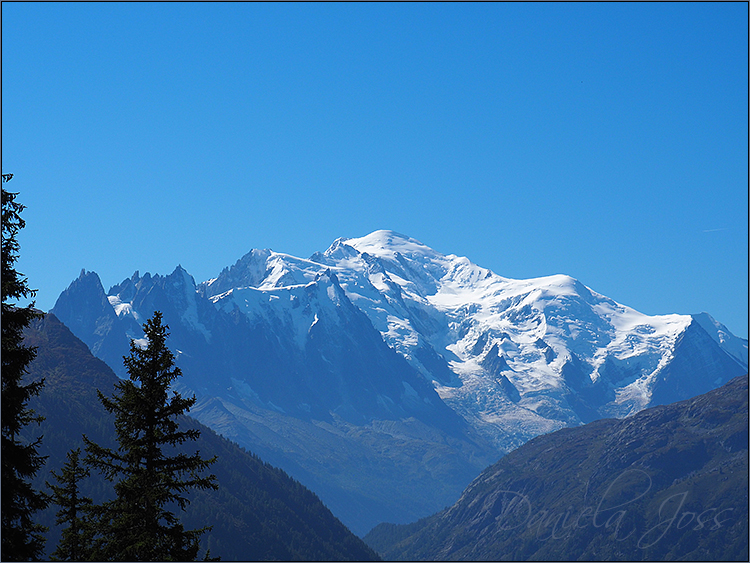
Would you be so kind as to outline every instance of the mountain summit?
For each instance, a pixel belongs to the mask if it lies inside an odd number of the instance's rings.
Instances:
[[[213,279],[197,284],[181,266],[168,276],[136,274],[105,292],[95,272],[84,272],[60,297],[52,311],[121,376],[129,339],[141,339],[140,322],[159,309],[173,334],[169,343],[184,374],[183,384],[200,397],[192,416],[282,468],[315,491],[358,534],[381,521],[409,522],[454,502],[463,488],[488,464],[537,435],[604,417],[625,417],[653,405],[685,399],[710,390],[747,371],[747,344],[706,314],[647,316],[593,291],[570,276],[558,275],[526,280],[506,279],[459,256],[442,254],[412,238],[390,231],[377,231],[361,238],[338,239],[326,250],[304,259],[268,250],[252,250]]]

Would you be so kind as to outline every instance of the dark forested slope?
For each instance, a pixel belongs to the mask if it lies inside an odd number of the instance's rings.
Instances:
[[[217,454],[218,460],[210,470],[218,477],[219,491],[201,491],[193,494],[191,503],[180,518],[188,529],[210,525],[214,528],[203,536],[203,546],[210,548],[212,556],[221,556],[222,560],[372,560],[378,556],[355,536],[322,504],[318,497],[280,470],[274,468],[189,417],[182,417],[181,426],[201,429],[201,438],[184,446],[192,452],[198,449],[205,459]],[[81,437],[84,433],[95,442],[110,447],[115,446],[113,421],[97,399],[96,389],[110,397],[117,378],[106,364],[92,355],[86,345],[76,338],[54,315],[48,314],[44,319],[35,323],[26,333],[26,342],[38,347],[38,356],[30,367],[29,379],[45,378],[46,383],[39,397],[32,400],[31,407],[46,418],[40,428],[29,428],[35,435],[44,434],[40,454],[49,456],[46,466],[38,472],[35,485],[42,490],[45,480],[53,482],[49,470],[59,472],[70,449],[84,446]],[[111,485],[92,471],[92,476],[83,483],[82,492],[100,502],[111,493]],[[50,527],[47,554],[54,550],[60,531],[54,525],[55,506],[39,515],[38,521]]]
[[[748,376],[737,377],[722,387],[689,400],[648,409],[622,420],[606,419],[540,436],[521,446],[487,469],[468,487],[455,505],[433,516],[405,526],[381,524],[364,539],[386,559],[417,560],[673,560],[711,561],[748,560]]]

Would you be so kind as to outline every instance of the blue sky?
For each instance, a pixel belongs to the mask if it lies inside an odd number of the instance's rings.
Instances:
[[[747,3],[479,4],[2,3],[2,170],[16,176],[7,186],[27,207],[18,268],[39,291],[36,304],[46,311],[82,268],[98,272],[106,289],[136,271],[167,274],[179,263],[200,282],[213,277],[252,248],[269,248],[303,257],[324,249],[337,237],[359,237],[382,227],[405,233],[444,253],[463,255],[505,277],[526,278],[561,273],[572,275],[591,288],[647,314],[708,312],[742,338],[748,335],[748,7]]]

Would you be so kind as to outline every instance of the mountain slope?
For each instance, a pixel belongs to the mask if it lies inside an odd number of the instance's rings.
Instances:
[[[188,529],[212,524],[213,530],[204,535],[202,544],[224,560],[372,560],[376,555],[334,517],[315,495],[281,471],[272,467],[189,417],[180,417],[180,427],[200,429],[200,440],[184,446],[191,453],[198,449],[204,457],[219,456],[211,471],[218,476],[219,491],[196,491],[181,519]],[[43,377],[47,381],[39,397],[33,400],[31,406],[46,419],[40,428],[29,427],[30,431],[45,435],[39,452],[50,457],[37,476],[35,486],[43,490],[45,480],[53,482],[49,470],[59,471],[70,448],[83,447],[81,436],[85,434],[98,443],[115,448],[113,420],[100,404],[96,394],[97,389],[110,396],[117,378],[102,361],[92,356],[85,344],[76,338],[54,315],[49,314],[26,331],[26,342],[38,347],[38,356],[31,365],[28,377],[35,380]],[[95,474],[83,483],[84,493],[99,502],[108,496],[112,487]],[[60,531],[54,525],[54,505],[40,515],[39,521],[52,528],[47,547],[48,552],[53,551]]]
[[[106,340],[118,345],[98,347],[100,358],[113,362],[118,356],[121,376],[126,337],[142,338],[133,326],[159,308],[171,330],[170,345],[183,372],[180,388],[197,394],[199,401],[191,414],[205,424],[285,470],[313,490],[356,533],[363,534],[384,519],[410,520],[450,504],[481,469],[500,457],[488,441],[443,402],[434,389],[403,357],[388,346],[365,314],[350,301],[334,274],[325,268],[298,284],[262,290],[250,287],[228,290],[222,300],[211,301],[180,267],[168,276],[136,275],[111,290],[108,299],[119,315],[104,334],[92,330],[80,337],[93,349]],[[101,287],[96,274],[84,272],[79,280],[62,295],[53,311],[78,311],[80,315],[101,318],[100,298],[88,314],[89,276]]]
[[[650,408],[623,420],[607,419],[537,437],[512,452],[484,472],[468,487],[457,503],[438,514],[407,526],[379,525],[364,539],[386,559],[416,560],[748,560],[748,377],[743,375],[716,390],[682,402]]]
[[[268,250],[252,250],[213,279],[197,284],[181,266],[168,276],[136,274],[105,292],[96,274],[84,271],[60,297],[53,311],[122,377],[122,360],[130,338],[142,338],[140,323],[158,308],[173,332],[170,343],[184,374],[182,384],[200,397],[194,414],[199,420],[286,470],[317,493],[358,534],[383,520],[407,522],[451,504],[476,474],[499,457],[537,435],[605,417],[623,417],[653,405],[687,398],[710,390],[747,371],[747,341],[735,337],[707,314],[648,316],[617,303],[563,274],[528,280],[507,279],[455,255],[444,255],[411,238],[391,231],[377,231],[362,238],[337,240],[324,252],[302,259]]]
[[[413,239],[388,231],[378,231],[360,239],[338,240],[322,255],[312,257],[330,267],[341,267],[348,275],[338,274],[346,291],[368,315],[392,348],[398,350],[434,384],[441,397],[459,413],[493,435],[498,446],[506,450],[518,430],[519,417],[534,431],[583,422],[604,416],[625,416],[657,402],[653,396],[655,387],[673,389],[664,372],[679,355],[674,352],[680,343],[683,350],[710,348],[705,357],[697,358],[690,370],[681,369],[681,381],[692,380],[693,394],[704,392],[747,370],[747,343],[724,330],[732,339],[708,341],[698,322],[686,315],[646,316],[593,291],[569,276],[558,275],[528,280],[506,279],[454,255],[442,255]],[[368,290],[367,282],[379,292],[380,299]],[[715,374],[715,378],[707,381],[707,374]],[[731,344],[732,353],[722,348]]]

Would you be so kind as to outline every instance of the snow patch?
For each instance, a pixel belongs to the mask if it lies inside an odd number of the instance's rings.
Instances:
[[[142,321],[141,317],[136,310],[132,307],[132,303],[126,302],[122,302],[118,294],[113,296],[107,296],[108,301],[113,308],[117,316],[120,317],[132,316],[137,322],[141,323]]]

